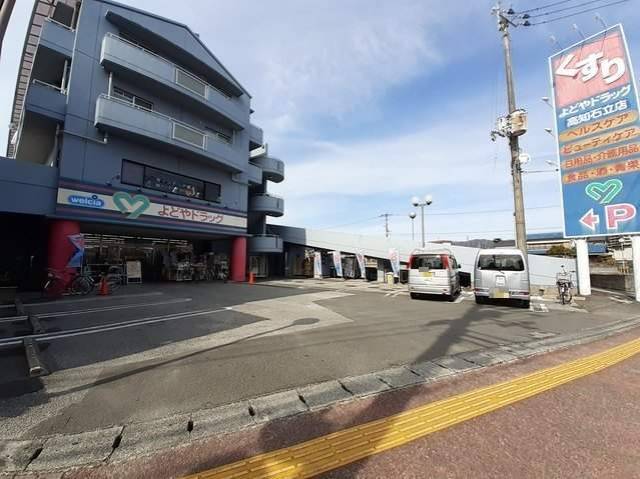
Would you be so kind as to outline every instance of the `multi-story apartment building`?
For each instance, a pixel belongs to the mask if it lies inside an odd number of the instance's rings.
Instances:
[[[146,247],[190,241],[198,242],[197,252],[227,253],[233,280],[244,280],[247,269],[247,255],[252,256],[252,269],[265,274],[268,254],[282,252],[281,238],[266,234],[266,215],[281,216],[284,208],[283,199],[268,193],[267,182],[284,180],[284,162],[267,154],[261,129],[251,123],[251,95],[186,25],[108,0],[36,0],[23,52],[15,94],[6,160],[0,160],[0,208],[6,221],[38,225],[34,231],[30,225],[24,230],[48,235],[46,264],[51,268],[64,269],[76,248],[68,238],[83,232],[89,245],[132,247],[137,243]]]

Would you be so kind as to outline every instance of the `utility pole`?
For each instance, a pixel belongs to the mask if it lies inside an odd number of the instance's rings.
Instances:
[[[385,237],[388,238],[389,238],[389,233],[390,233],[388,221],[389,216],[392,214],[386,213],[379,216],[386,218],[385,219]]]
[[[518,136],[514,135],[512,131],[508,131],[506,136],[508,136],[511,156],[511,170],[513,186],[515,227],[516,233],[516,245],[523,253],[525,258],[527,258],[527,243],[522,181],[522,172],[519,158],[520,152]],[[505,15],[501,7],[500,2],[498,2],[494,10],[498,20],[498,28],[502,38],[505,62],[505,68],[507,88],[508,110],[509,115],[513,114],[517,109],[516,104],[513,73],[512,68],[511,47],[509,31],[510,21]]]
[[[13,8],[15,4],[15,0],[5,0],[0,2],[0,53],[2,46],[4,37],[6,32]]]

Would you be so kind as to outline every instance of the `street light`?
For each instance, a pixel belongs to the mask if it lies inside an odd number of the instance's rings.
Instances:
[[[416,196],[412,197],[411,202],[414,207],[421,207],[421,229],[422,247],[424,248],[426,243],[425,242],[424,214],[424,207],[432,204],[433,198],[432,200],[432,195],[429,194],[424,197],[424,201],[421,201],[420,198]]]
[[[412,212],[408,215],[411,220],[412,242],[413,241],[415,241],[414,225],[414,221],[416,217],[416,213],[414,212]]]

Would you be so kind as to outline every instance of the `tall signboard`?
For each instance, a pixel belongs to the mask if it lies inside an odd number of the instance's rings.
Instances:
[[[640,219],[637,212],[640,207],[640,127],[637,91],[627,45],[622,26],[616,25],[561,51],[550,57],[549,62],[553,92],[564,222],[565,237],[582,237],[607,235],[634,234],[640,232]]]

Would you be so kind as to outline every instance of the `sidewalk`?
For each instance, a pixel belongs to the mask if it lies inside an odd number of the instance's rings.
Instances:
[[[367,424],[404,411],[414,410],[457,395],[518,378],[551,367],[561,367],[568,363],[631,342],[632,348],[623,361],[535,396],[500,408],[494,411],[432,434],[424,435],[409,443],[365,458],[324,474],[326,478],[434,477],[640,477],[640,451],[634,446],[640,442],[640,390],[637,386],[640,372],[640,355],[636,354],[639,330],[635,330],[592,343],[505,365],[487,368],[449,379],[392,391],[305,414],[269,422],[258,427],[193,442],[187,446],[172,449],[171,454],[160,454],[134,460],[108,463],[96,468],[65,473],[64,478],[151,477],[177,477],[202,472],[197,477],[224,477],[218,468],[228,464],[253,464],[254,471],[245,477],[265,477],[274,465],[257,455],[297,445],[315,438]],[[327,460],[327,451],[315,453],[316,460]],[[346,443],[336,452],[344,454]],[[288,457],[297,457],[293,451]]]

